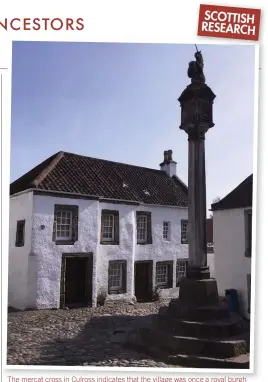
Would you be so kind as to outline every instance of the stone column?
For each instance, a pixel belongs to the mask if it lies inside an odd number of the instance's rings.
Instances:
[[[189,141],[188,188],[188,223],[189,227],[188,240],[189,256],[188,277],[209,278],[209,272],[207,266],[207,254],[206,231],[206,191],[205,168],[205,138],[203,133],[199,138],[189,134]]]
[[[189,257],[189,264],[187,276],[195,278],[210,278],[209,271],[207,265],[206,219],[206,183],[205,160],[205,135],[209,128],[214,126],[212,119],[212,106],[215,96],[211,89],[204,83],[197,81],[193,81],[183,92],[179,99],[182,112],[180,128],[186,132],[188,136],[189,146],[188,171],[188,235]]]
[[[212,111],[215,95],[209,87],[202,81],[192,80],[192,83],[184,90],[179,99],[181,107],[181,123],[180,128],[188,134],[189,148],[188,177],[188,233],[189,263],[187,273],[187,277],[181,281],[180,288],[180,294],[179,301],[185,305],[215,304],[218,300],[217,284],[215,280],[210,279],[209,269],[207,265],[206,217],[206,182],[205,159],[205,135],[209,128],[214,127]]]

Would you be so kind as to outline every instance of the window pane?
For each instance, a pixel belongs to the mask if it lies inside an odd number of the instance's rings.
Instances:
[[[146,241],[147,231],[147,216],[141,215],[137,217],[137,240],[140,242],[144,242]]]
[[[113,240],[114,236],[114,215],[104,215],[103,218],[103,239],[106,239]]]
[[[183,278],[186,277],[186,274],[188,262],[187,260],[178,260],[177,263],[176,275],[177,283]]]
[[[71,223],[72,225],[72,212],[67,210],[61,210],[56,212],[56,235],[57,239],[66,239],[66,240],[71,238],[72,230]]]
[[[169,238],[169,222],[163,222],[163,238],[166,240],[170,239]]]
[[[122,276],[123,264],[121,263],[115,263],[110,266],[110,273],[109,277],[110,285],[110,289],[114,290],[121,289],[122,287]]]
[[[156,267],[156,282],[157,286],[166,286],[168,283],[168,265],[166,264],[157,264]]]
[[[15,245],[18,246],[24,246],[24,238],[25,226],[25,222],[24,220],[22,221],[17,221],[16,239]]]
[[[188,242],[188,221],[182,221],[181,224],[181,241],[184,242]]]

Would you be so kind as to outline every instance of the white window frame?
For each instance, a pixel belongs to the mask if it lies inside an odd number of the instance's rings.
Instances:
[[[188,244],[188,229],[189,225],[188,220],[181,220],[181,243],[184,244]],[[184,226],[186,226],[186,231],[184,228],[183,230]]]
[[[178,259],[176,265],[176,283],[178,283],[182,278],[186,277],[186,273],[188,264],[188,259]],[[184,268],[184,271],[181,271],[180,268]]]
[[[138,215],[137,218],[137,243],[146,243],[147,241],[147,232],[148,216],[146,215]],[[144,233],[144,238],[140,238],[139,231],[142,229]],[[143,228],[139,227],[140,221],[141,220],[143,220],[142,224],[145,226]]]
[[[114,241],[115,237],[114,234],[115,236],[115,216],[112,214],[104,214],[103,219],[103,224],[102,231],[103,229],[102,240],[105,241]],[[105,228],[111,228],[112,230],[112,237],[105,237]],[[112,218],[112,225],[105,225],[105,219],[108,218],[108,219]]]
[[[56,216],[56,240],[61,241],[68,241],[72,239],[72,225],[73,215],[73,211],[69,210],[67,208],[65,209],[61,209],[57,211]],[[65,226],[69,227],[69,235],[67,236],[60,236],[58,235],[58,231],[65,231],[59,228],[60,227],[67,227]],[[62,223],[63,218],[66,219],[70,219],[70,223]],[[59,224],[58,220],[60,217],[61,221]],[[65,213],[65,217],[61,216]],[[69,218],[68,216],[67,218],[67,214],[70,214]]]
[[[166,241],[170,241],[170,222],[166,221],[163,221],[163,239]]]
[[[110,270],[112,273],[114,269],[112,268],[116,268],[118,269],[115,269],[119,271],[119,275],[117,275],[109,274],[109,291],[112,292],[114,292],[123,289],[123,268],[124,264],[121,262],[115,262],[109,267],[111,267]],[[114,277],[119,277],[119,284],[115,285],[111,285],[113,276]]]
[[[156,286],[161,288],[162,286],[167,287],[169,282],[169,264],[165,263],[157,263],[156,266]],[[164,275],[166,278],[166,280],[162,281],[160,280],[159,282],[158,278],[160,275],[161,279]],[[162,270],[162,272],[159,272],[159,270]]]

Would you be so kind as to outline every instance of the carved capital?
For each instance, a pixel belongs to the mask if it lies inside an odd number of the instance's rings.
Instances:
[[[180,126],[180,129],[185,131],[188,135],[188,139],[191,140],[203,140],[205,139],[205,135],[206,133],[212,126],[205,123],[202,123],[198,124],[185,124]]]

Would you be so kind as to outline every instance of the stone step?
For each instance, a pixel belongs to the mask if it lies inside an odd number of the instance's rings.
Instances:
[[[224,358],[206,357],[197,355],[193,355],[177,354],[176,356],[168,355],[164,358],[167,363],[179,366],[198,368],[205,368],[228,369],[249,369],[250,365],[250,359],[249,354],[245,354],[234,357],[228,358]]]
[[[158,347],[151,344],[150,346],[136,333],[129,337],[128,341],[126,344],[126,346],[148,355],[165,363],[171,365],[185,367],[202,368],[237,369],[249,369],[249,353],[239,355],[234,357],[211,357],[205,356],[198,354],[186,354],[182,351],[181,354],[171,354]]]
[[[230,337],[241,334],[243,331],[243,321],[240,315],[233,313],[228,317],[220,320],[202,321],[178,319],[178,318],[165,314],[161,315],[160,313],[157,317],[158,324],[160,328],[168,328],[175,334],[189,337],[212,338],[219,338]]]
[[[142,340],[148,346],[153,346],[168,352],[171,354],[181,353],[188,354],[197,354],[205,356],[211,356],[223,358],[227,358],[237,356],[248,352],[248,345],[246,337],[232,337],[225,339],[209,339],[194,337],[181,336],[171,335],[165,331],[160,331],[145,329],[140,329],[140,336]]]
[[[196,307],[191,306],[187,307],[183,306],[183,309],[180,305],[176,299],[170,302],[167,313],[172,316],[183,319],[202,321],[207,321],[216,320],[229,317],[230,313],[226,305],[225,304],[221,304]]]

